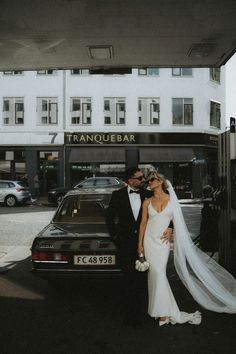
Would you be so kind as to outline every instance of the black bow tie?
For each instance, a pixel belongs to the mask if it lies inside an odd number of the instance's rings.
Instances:
[[[140,190],[132,190],[132,189],[128,192],[131,193],[135,193],[139,194],[140,192]]]

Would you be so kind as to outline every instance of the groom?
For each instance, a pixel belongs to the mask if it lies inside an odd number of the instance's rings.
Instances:
[[[106,220],[109,232],[114,241],[118,250],[118,254],[124,274],[124,285],[125,287],[123,292],[124,296],[124,322],[127,324],[136,324],[140,323],[142,314],[146,313],[147,305],[147,293],[146,274],[135,271],[135,262],[137,258],[137,251],[139,227],[141,220],[141,207],[145,198],[151,197],[152,192],[143,188],[145,180],[142,171],[137,167],[126,169],[126,178],[127,186],[118,190],[113,192],[106,214]],[[172,233],[171,224],[163,235],[163,241],[168,241]]]

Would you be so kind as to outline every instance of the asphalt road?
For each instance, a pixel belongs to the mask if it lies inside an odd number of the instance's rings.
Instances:
[[[120,281],[114,281],[110,279],[100,282],[92,280],[62,282],[55,287],[51,286],[44,280],[34,277],[30,271],[31,266],[30,258],[27,257],[13,261],[8,271],[0,274],[0,317],[1,321],[0,340],[0,354],[19,354],[23,353],[36,354],[52,354],[56,353],[69,354],[165,354],[173,353],[190,354],[234,353],[236,319],[234,315],[223,315],[203,310],[203,323],[199,326],[193,326],[188,324],[158,327],[157,322],[147,316],[143,318],[143,323],[139,326],[125,326],[121,313],[121,303],[122,289]],[[5,247],[28,247],[35,233],[49,221],[55,209],[51,208],[32,206],[34,207],[7,209],[0,206],[0,243],[4,243]],[[173,268],[173,263],[171,258],[168,269],[169,279],[180,308],[190,312],[200,309],[182,285]],[[184,214],[191,231],[198,232],[199,226],[200,206],[184,206]]]

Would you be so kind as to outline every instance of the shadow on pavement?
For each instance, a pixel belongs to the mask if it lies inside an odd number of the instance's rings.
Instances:
[[[175,353],[188,354],[233,353],[235,348],[235,339],[236,315],[219,314],[200,309],[203,314],[203,323],[199,326],[194,326],[189,324],[158,327],[158,322],[146,316],[141,326],[124,326],[122,322],[121,310],[122,306],[121,299],[122,287],[120,281],[112,281],[108,279],[104,281],[79,280],[61,281],[54,287],[48,285],[47,281],[34,277],[30,271],[31,267],[30,258],[16,263],[15,267],[0,277],[0,296],[1,316],[0,349],[2,354],[15,354],[28,352],[32,354],[41,353],[52,354],[57,353],[68,354],[148,354]],[[173,268],[173,260],[169,261],[168,272],[171,285],[180,308],[186,311],[194,311],[200,308],[194,301],[182,285]]]

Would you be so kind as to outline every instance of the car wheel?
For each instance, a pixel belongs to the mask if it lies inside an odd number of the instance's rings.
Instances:
[[[56,199],[57,204],[58,206],[61,202],[63,198],[63,194],[58,194],[57,198]]]
[[[14,195],[10,195],[6,197],[5,200],[5,205],[9,207],[13,207],[17,204],[17,200],[15,196]]]

